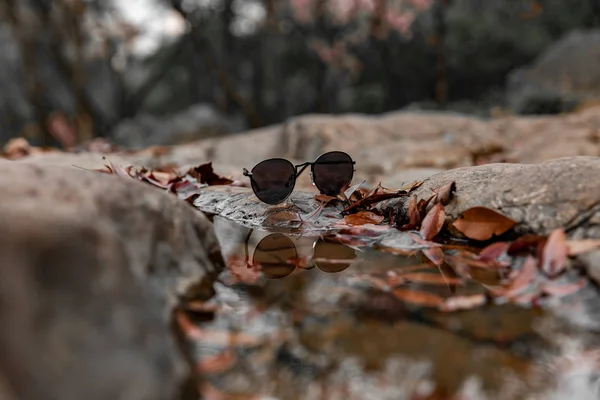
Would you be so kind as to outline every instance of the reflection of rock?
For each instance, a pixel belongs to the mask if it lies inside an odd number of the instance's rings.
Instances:
[[[223,265],[215,235],[207,219],[183,202],[141,183],[109,175],[56,166],[41,166],[0,160],[0,184],[3,188],[0,218],[4,233],[0,238],[0,351],[0,379],[18,399],[58,398],[65,399],[91,398],[150,399],[174,398],[175,387],[183,371],[178,364],[167,322],[171,307],[180,295],[209,296],[212,292],[212,280]]]
[[[569,109],[586,100],[600,100],[600,30],[573,31],[551,46],[529,67],[516,70],[511,73],[508,79],[508,97],[509,105],[515,112],[530,114],[538,113],[542,114],[557,113]]]

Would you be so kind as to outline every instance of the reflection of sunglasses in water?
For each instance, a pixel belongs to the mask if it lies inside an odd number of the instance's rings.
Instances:
[[[252,265],[260,265],[264,277],[268,279],[279,279],[290,275],[296,268],[298,261],[298,254],[297,249],[291,238],[284,234],[280,233],[272,233],[261,239],[255,247],[254,253],[252,259]],[[320,238],[313,243],[311,262],[315,266],[322,271],[328,273],[338,273],[348,268],[356,256],[355,250],[332,239],[324,238]],[[253,230],[251,230],[246,237],[245,244],[245,252],[246,262],[249,262],[248,243]],[[302,269],[309,269],[312,267],[306,267]]]

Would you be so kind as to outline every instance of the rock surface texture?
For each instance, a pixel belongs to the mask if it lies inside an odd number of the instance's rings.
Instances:
[[[4,233],[0,239],[0,320],[3,327],[0,333],[0,379],[9,399],[59,398],[64,399],[159,399],[174,398],[185,371],[169,329],[170,310],[180,296],[207,297],[211,295],[213,279],[223,266],[218,244],[209,221],[202,215],[174,197],[132,180],[60,166],[42,166],[0,161],[0,186],[2,190],[0,221]]]

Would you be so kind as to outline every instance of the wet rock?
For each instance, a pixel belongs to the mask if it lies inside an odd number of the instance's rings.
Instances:
[[[3,234],[0,239],[0,320],[3,327],[0,333],[0,379],[16,399],[54,398],[69,399],[159,399],[172,398],[184,371],[167,327],[171,308],[179,296],[206,298],[213,294],[212,282],[223,266],[218,244],[210,223],[203,215],[175,197],[134,180],[67,167],[0,161],[0,185],[3,189],[0,218]]]
[[[600,35],[600,30],[576,30],[566,35],[560,40],[552,45],[543,53],[537,59],[531,66],[513,71],[509,76],[508,81],[507,95],[510,108],[515,112],[527,114],[554,114],[574,108],[577,104],[589,100],[596,100],[600,98]]]
[[[433,191],[455,180],[456,192],[451,202],[445,207],[447,218],[455,220],[463,211],[476,206],[483,206],[496,210],[517,221],[516,230],[525,233],[549,234],[555,228],[565,228],[570,236],[577,238],[586,237],[600,237],[600,230],[597,222],[600,218],[600,188],[597,184],[597,178],[600,173],[600,157],[567,157],[553,160],[538,164],[492,164],[454,169],[432,176],[413,193],[420,198],[428,198]],[[399,207],[407,208],[408,200],[401,198],[378,204],[380,208]]]

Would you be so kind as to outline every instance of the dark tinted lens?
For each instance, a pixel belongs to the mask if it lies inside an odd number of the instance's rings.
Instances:
[[[268,204],[278,204],[285,200],[293,190],[295,183],[295,168],[290,162],[284,159],[270,159],[262,162],[255,166],[252,171],[252,187],[255,194],[260,200]]]
[[[314,182],[318,189],[326,195],[335,196],[340,193],[341,189],[347,184],[351,182],[353,176],[354,168],[351,157],[347,154],[342,152],[330,152],[324,154],[317,159],[312,169]]]
[[[295,262],[297,258],[297,253],[295,245],[290,238],[282,234],[276,233],[267,236],[260,241],[256,247],[253,258],[253,262],[260,265],[264,277],[270,279],[275,279],[282,278],[292,273],[295,268]]]
[[[348,268],[355,258],[355,253],[354,249],[339,243],[319,239],[315,245],[313,253],[313,262],[319,269],[325,272],[332,273],[340,272]]]

